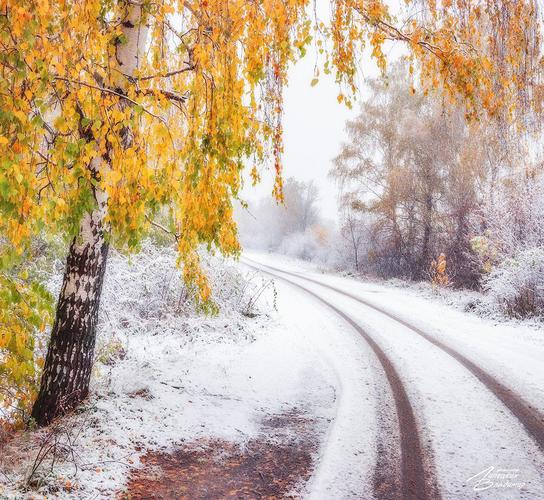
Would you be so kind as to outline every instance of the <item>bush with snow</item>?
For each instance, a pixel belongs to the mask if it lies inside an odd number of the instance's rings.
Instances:
[[[150,333],[160,335],[173,335],[179,337],[184,344],[194,342],[234,342],[251,340],[253,334],[245,320],[245,316],[256,316],[263,299],[261,290],[270,281],[257,276],[244,276],[233,263],[223,257],[202,251],[201,259],[212,289],[212,298],[218,309],[219,315],[208,315],[199,310],[193,298],[195,291],[187,287],[182,278],[182,271],[176,266],[177,256],[174,247],[159,244],[145,239],[138,254],[126,255],[111,248],[109,256],[98,320],[96,359],[102,364],[108,365],[121,355],[131,337]],[[60,257],[47,267],[54,273],[49,277],[47,287],[54,297],[58,296],[62,281],[63,262]],[[41,336],[43,347],[49,334],[48,328]],[[228,329],[224,327],[226,320],[230,324]]]
[[[513,256],[505,259],[492,270],[486,278],[484,286],[488,294],[489,300],[500,308],[500,310],[513,317],[544,316],[544,249],[540,247],[531,247],[518,252]]]
[[[110,257],[101,306],[98,331],[106,333],[122,330],[134,333],[156,329],[162,333],[178,333],[194,329],[189,327],[188,322],[199,317],[198,323],[214,322],[214,315],[206,316],[198,310],[194,297],[195,291],[187,287],[176,264],[177,257],[174,248],[158,246],[149,241],[144,241],[139,254],[128,256],[115,252]],[[256,277],[251,282],[229,261],[221,257],[202,252],[201,258],[212,288],[212,298],[224,318],[229,317],[234,322],[247,311],[247,307],[262,285]]]
[[[0,455],[0,497],[20,498],[23,491],[34,497],[61,498],[115,498],[132,468],[138,466],[139,457],[147,451],[171,447],[185,441],[212,437],[243,443],[258,429],[253,420],[268,404],[269,394],[263,392],[263,399],[254,398],[254,380],[246,375],[243,366],[232,376],[233,367],[241,364],[254,349],[266,349],[255,341],[270,332],[267,300],[273,304],[274,295],[268,287],[271,280],[243,272],[229,260],[201,251],[201,258],[212,288],[212,297],[218,306],[216,314],[207,314],[192,301],[193,291],[183,283],[181,270],[176,266],[177,256],[174,248],[145,240],[138,254],[126,255],[111,249],[99,314],[96,355],[91,382],[91,394],[80,410],[57,421],[52,427],[27,433],[7,444]],[[63,266],[62,256],[53,258],[48,250],[49,289],[56,296],[61,286]],[[274,410],[285,400],[279,397],[279,402],[272,400]]]

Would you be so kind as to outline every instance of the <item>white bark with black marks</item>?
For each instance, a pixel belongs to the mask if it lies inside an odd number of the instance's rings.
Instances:
[[[106,192],[94,187],[95,209],[83,217],[78,234],[70,245],[62,287],[58,301],[56,314],[38,396],[33,408],[32,416],[38,425],[47,425],[56,417],[73,409],[88,395],[90,378],[93,362],[99,306],[108,253],[107,229],[105,222],[108,200]],[[142,7],[127,3],[126,17],[120,20],[125,40],[116,46],[116,63],[123,74],[129,77],[134,75],[142,58],[149,29],[148,25],[142,22]],[[105,158],[95,158],[89,166],[94,178],[99,179],[110,166]],[[129,147],[132,142],[132,132],[128,130],[122,140],[125,147]]]

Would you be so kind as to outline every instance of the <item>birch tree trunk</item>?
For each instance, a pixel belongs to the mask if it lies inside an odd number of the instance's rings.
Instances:
[[[41,381],[40,390],[32,411],[32,417],[39,426],[48,425],[54,418],[71,410],[87,397],[93,360],[99,307],[108,254],[107,229],[104,222],[107,211],[107,193],[96,188],[94,192],[96,207],[91,213],[86,214],[81,222],[79,234],[70,245],[63,282],[57,306],[56,314]],[[116,47],[115,63],[122,77],[121,88],[129,83],[129,79],[138,67],[149,29],[142,17],[142,7],[127,2],[125,19],[120,19],[125,41]],[[97,180],[110,167],[104,157],[92,161],[89,167]],[[128,148],[132,142],[130,130],[125,130],[120,142]],[[128,101],[120,105],[127,105]]]
[[[103,281],[107,262],[108,244],[105,239],[103,219],[105,214],[107,200],[104,193],[95,193],[98,207],[90,214],[85,215],[80,228],[80,233],[72,242],[69,249],[63,282],[57,305],[56,315],[41,381],[39,394],[32,411],[32,416],[38,425],[47,425],[58,415],[65,413],[75,407],[87,396],[94,353],[96,325]]]

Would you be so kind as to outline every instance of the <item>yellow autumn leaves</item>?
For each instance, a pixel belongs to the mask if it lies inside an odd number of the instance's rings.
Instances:
[[[0,310],[0,404],[20,411],[24,410],[35,395],[35,388],[38,378],[39,370],[43,364],[43,359],[36,358],[34,349],[36,341],[34,332],[43,330],[52,317],[51,298],[44,288],[28,279],[24,272],[8,275],[0,271],[0,302],[2,306]]]
[[[14,294],[9,281],[34,239],[45,232],[69,238],[76,234],[81,218],[94,207],[94,190],[104,191],[108,198],[106,221],[114,244],[135,249],[154,215],[166,207],[178,238],[177,244],[185,278],[199,288],[202,301],[210,300],[209,286],[199,264],[197,250],[201,244],[231,255],[239,251],[232,205],[243,183],[242,173],[246,164],[253,166],[250,176],[255,182],[263,165],[271,165],[277,175],[273,193],[281,200],[282,96],[290,63],[304,53],[313,36],[330,38],[331,48],[325,51],[324,72],[333,72],[342,88],[337,101],[350,104],[358,83],[356,79],[358,60],[367,44],[379,66],[385,71],[384,43],[391,38],[408,43],[417,73],[427,85],[442,87],[447,94],[467,100],[469,113],[483,107],[496,112],[499,103],[509,102],[510,109],[520,87],[528,80],[523,50],[529,43],[532,2],[493,2],[489,0],[427,2],[430,15],[425,26],[418,17],[398,29],[385,1],[331,0],[332,22],[327,28],[314,21],[309,0],[194,0],[143,0],[143,21],[151,30],[135,75],[125,75],[115,59],[117,48],[125,43],[121,28],[126,19],[127,2],[103,0],[0,0],[0,195],[0,309],[4,323],[0,355],[14,381],[24,379],[13,359],[32,364],[32,332],[41,326],[28,321],[43,302],[29,280],[21,279]],[[503,49],[510,55],[502,84],[495,78]],[[499,8],[511,8],[506,26],[494,20]],[[98,176],[89,166],[99,157],[107,165]],[[486,39],[486,26],[497,29],[497,41]]]
[[[136,73],[128,77],[115,59],[117,48],[125,43],[121,29],[127,6],[126,2],[85,1],[0,0],[1,11],[6,14],[0,20],[0,149],[0,286],[2,380],[24,392],[32,392],[37,366],[33,347],[34,333],[42,327],[33,315],[43,310],[32,280],[17,277],[18,269],[28,257],[32,242],[44,232],[69,238],[76,234],[82,217],[95,207],[95,189],[105,193],[109,201],[105,221],[115,245],[135,249],[156,213],[168,206],[186,279],[199,290],[202,304],[211,300],[208,282],[200,267],[197,250],[203,244],[231,255],[239,251],[232,204],[242,185],[242,170],[247,160],[260,167],[271,154],[279,174],[280,147],[271,144],[280,142],[281,95],[295,39],[299,48],[307,41],[310,27],[306,19],[306,1],[261,2],[210,0],[188,4],[175,0],[143,2],[143,22],[150,25],[150,36]],[[99,174],[90,167],[97,159],[101,166]],[[51,314],[40,314],[50,324]],[[9,283],[18,278],[15,289]]]

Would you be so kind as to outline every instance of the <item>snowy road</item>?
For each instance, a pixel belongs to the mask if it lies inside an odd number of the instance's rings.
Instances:
[[[325,275],[263,255],[249,255],[241,261],[276,279],[278,290],[278,312],[281,317],[299,321],[298,331],[310,331],[310,341],[321,346],[337,376],[337,412],[328,437],[321,447],[320,462],[314,475],[311,491],[315,498],[437,498],[544,498],[544,400],[542,388],[544,380],[544,349],[541,337],[534,332],[495,326],[466,314],[388,287]],[[335,317],[338,331],[331,334],[329,325],[326,339],[314,319],[324,314]]]

